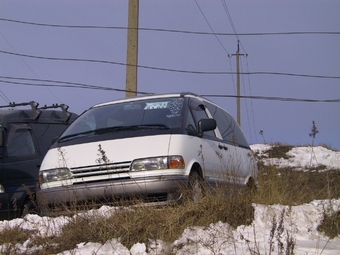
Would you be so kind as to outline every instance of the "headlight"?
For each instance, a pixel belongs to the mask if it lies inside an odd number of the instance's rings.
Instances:
[[[39,180],[40,184],[50,182],[65,180],[72,178],[72,175],[69,169],[67,168],[55,168],[57,169],[44,170],[39,173]]]
[[[5,193],[5,189],[3,185],[1,183],[0,185],[0,193]]]
[[[156,157],[141,159],[134,160],[131,166],[131,171],[141,171],[151,170],[172,169],[183,169],[185,168],[185,164],[184,160],[182,156],[166,156],[162,157]]]

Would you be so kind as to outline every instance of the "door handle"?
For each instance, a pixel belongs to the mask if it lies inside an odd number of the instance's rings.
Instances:
[[[224,145],[220,144],[218,145],[219,149],[229,150],[228,149],[228,147]]]

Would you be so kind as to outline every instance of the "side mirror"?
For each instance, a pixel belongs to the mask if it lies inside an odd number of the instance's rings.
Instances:
[[[215,119],[201,119],[198,123],[198,136],[202,137],[203,136],[203,132],[208,131],[214,130],[216,127],[217,126],[216,121]]]

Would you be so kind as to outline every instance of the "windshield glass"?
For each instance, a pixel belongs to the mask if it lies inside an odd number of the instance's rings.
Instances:
[[[91,131],[105,129],[110,129],[115,130],[114,127],[124,127],[137,126],[146,127],[152,125],[162,127],[176,128],[180,127],[180,122],[183,103],[183,98],[160,98],[156,99],[152,99],[128,102],[102,106],[90,109],[83,114],[70,125],[60,138],[71,136],[82,133],[91,133]]]

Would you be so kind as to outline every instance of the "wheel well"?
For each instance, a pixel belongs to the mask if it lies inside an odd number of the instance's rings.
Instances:
[[[195,162],[191,168],[190,174],[189,175],[194,172],[197,172],[200,176],[201,177],[203,178],[204,177],[203,174],[201,166],[196,162],[196,164]]]
[[[36,203],[36,194],[34,193],[29,193],[31,194],[26,194],[25,199],[23,201],[21,208],[21,214],[25,208],[26,205],[31,202],[35,207]]]
[[[247,187],[252,190],[257,190],[257,184],[254,178],[250,177],[249,177],[246,184]]]

